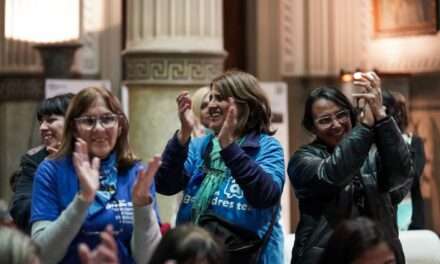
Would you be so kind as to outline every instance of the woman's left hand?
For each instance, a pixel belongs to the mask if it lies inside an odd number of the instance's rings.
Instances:
[[[226,117],[222,127],[217,137],[219,141],[222,148],[226,148],[229,145],[234,142],[236,136],[235,135],[237,124],[238,123],[237,118],[237,107],[233,98],[229,97],[228,99],[229,103],[229,107],[227,111]]]
[[[153,181],[155,175],[160,165],[161,161],[160,156],[154,156],[148,163],[148,168],[139,171],[137,180],[133,187],[132,194],[132,201],[134,206],[138,207],[145,206],[151,204],[152,200],[150,193],[150,188]]]
[[[362,73],[355,75],[355,79],[353,83],[355,85],[364,88],[365,93],[353,94],[353,98],[364,98],[368,103],[370,107],[376,121],[379,121],[386,117],[385,109],[383,105],[383,101],[381,87],[381,81],[377,74],[373,72],[366,73]]]

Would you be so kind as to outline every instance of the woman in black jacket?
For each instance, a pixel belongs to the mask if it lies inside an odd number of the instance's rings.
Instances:
[[[14,193],[12,199],[10,213],[14,221],[18,228],[28,234],[30,234],[30,227],[29,223],[31,203],[31,197],[34,175],[38,166],[49,154],[54,152],[58,149],[61,142],[63,127],[64,129],[64,117],[71,99],[75,95],[68,93],[45,99],[40,105],[37,111],[37,118],[40,124],[39,129],[42,142],[41,146],[34,147],[26,152],[21,159],[19,170],[16,171],[11,181],[11,187]]]
[[[296,232],[295,243],[292,252],[292,263],[317,263],[336,225],[345,220],[360,216],[366,216],[378,222],[386,232],[385,235],[391,242],[398,263],[404,263],[403,251],[398,236],[395,218],[395,207],[405,195],[407,183],[412,171],[412,165],[408,149],[394,120],[386,115],[383,105],[379,77],[374,73],[359,73],[354,84],[362,88],[363,93],[354,95],[357,99],[365,102],[358,115],[349,100],[338,89],[320,88],[313,90],[306,101],[303,122],[304,127],[316,136],[315,140],[297,150],[289,161],[288,173],[299,201],[300,219]]]

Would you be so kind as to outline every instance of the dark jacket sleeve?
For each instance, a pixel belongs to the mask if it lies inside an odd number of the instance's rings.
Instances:
[[[375,140],[380,160],[380,173],[378,173],[378,189],[383,192],[387,191],[391,193],[393,202],[399,202],[408,192],[411,185],[414,172],[413,164],[408,146],[404,140],[402,135],[393,118],[389,117],[375,125]]]
[[[359,171],[368,154],[373,141],[373,133],[372,129],[360,124],[352,129],[341,141],[334,149],[330,156],[325,149],[320,149],[316,144],[311,144],[303,147],[296,151],[289,162],[288,169],[288,174],[295,190],[297,198],[301,199],[305,199],[317,196],[325,196],[338,191],[347,184],[351,182],[353,175]],[[325,146],[319,145],[323,148]]]
[[[426,161],[424,146],[423,142],[421,138],[417,136],[413,136],[412,138],[411,149],[411,155],[414,162],[415,177],[414,181],[419,181],[424,169]]]
[[[17,227],[28,234],[30,234],[30,227],[29,222],[31,206],[31,198],[33,182],[34,175],[39,163],[38,161],[33,159],[31,155],[26,154],[21,158],[20,169],[20,174],[18,177],[16,185],[16,190],[12,197],[10,213]]]
[[[285,171],[284,160],[284,156],[282,148],[275,139],[271,138],[261,143],[259,153],[254,161],[237,143],[233,143],[221,150],[221,155],[226,165],[230,170],[232,175],[243,191],[244,195],[251,206],[258,208],[267,208],[276,205],[280,200],[284,184],[284,175]]]
[[[173,195],[184,189],[189,179],[189,175],[186,173],[184,165],[188,155],[189,141],[186,145],[182,146],[178,140],[176,132],[175,135],[169,140],[163,153],[162,154],[162,160],[161,165],[158,170],[155,176],[155,180],[156,188],[157,192],[164,195]]]

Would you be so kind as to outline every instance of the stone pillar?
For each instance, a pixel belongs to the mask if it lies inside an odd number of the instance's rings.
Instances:
[[[127,30],[126,49],[123,53],[124,69],[124,83],[127,88],[128,100],[128,111],[130,122],[130,141],[136,153],[146,162],[155,154],[162,152],[168,140],[179,127],[175,99],[178,93],[183,90],[192,91],[207,84],[216,76],[221,74],[226,53],[223,49],[222,10],[222,0],[135,0],[127,2]],[[174,213],[178,203],[175,197],[167,198],[160,196],[159,201],[162,220],[166,222],[173,222]]]

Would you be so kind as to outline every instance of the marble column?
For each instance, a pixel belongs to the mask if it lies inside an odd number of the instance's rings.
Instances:
[[[178,93],[183,90],[192,91],[209,83],[212,79],[223,71],[223,64],[226,54],[223,48],[222,9],[222,0],[135,0],[127,2],[127,30],[126,49],[123,53],[123,74],[124,83],[127,88],[128,108],[130,123],[130,141],[136,153],[146,162],[155,154],[162,152],[167,141],[179,127],[175,99]],[[174,213],[178,203],[175,197],[169,197],[159,196],[159,203],[162,220],[166,222],[173,222]]]

